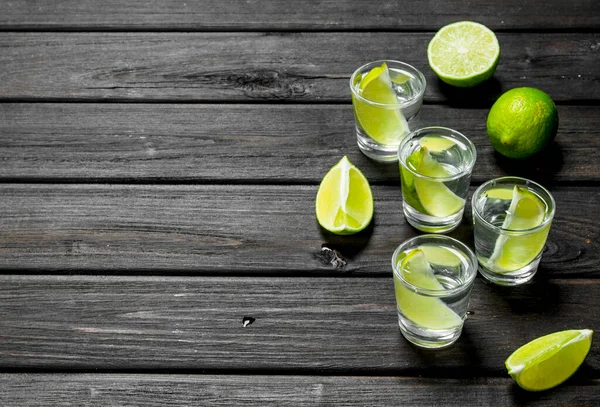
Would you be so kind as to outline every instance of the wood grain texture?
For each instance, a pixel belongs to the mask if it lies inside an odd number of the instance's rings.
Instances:
[[[357,235],[342,237],[321,230],[315,219],[314,204],[317,186],[153,185],[1,184],[0,189],[0,269],[5,272],[25,270],[44,272],[76,273],[80,272],[119,273],[262,274],[343,275],[347,273],[369,275],[391,275],[390,258],[398,244],[418,233],[406,223],[402,214],[400,188],[395,186],[374,187],[375,217],[371,227]],[[598,276],[600,249],[598,212],[600,197],[598,188],[551,187],[558,208],[541,264],[540,273],[555,276]],[[461,226],[451,234],[472,246],[472,228],[468,206]],[[343,260],[337,259],[329,249],[336,250]]]
[[[380,59],[399,59],[412,64],[424,72],[428,82],[425,100],[429,102],[471,105],[477,107],[489,106],[502,92],[514,87],[533,86],[544,90],[556,101],[597,101],[600,97],[597,63],[600,52],[600,34],[565,34],[507,33],[497,35],[503,52],[494,78],[475,88],[466,90],[447,86],[437,79],[427,64],[426,47],[433,33],[171,33],[24,33],[0,32],[0,101],[26,100],[201,101],[350,102],[349,77],[356,68],[367,62]]]
[[[107,370],[130,369],[178,369],[208,372],[325,374],[329,373],[368,374],[392,374],[438,378],[469,378],[488,375],[506,377],[504,361],[517,347],[543,334],[571,328],[598,329],[600,280],[558,280],[538,279],[532,284],[513,289],[502,289],[485,283],[477,277],[469,308],[471,312],[460,339],[453,347],[437,352],[420,351],[410,345],[399,333],[392,278],[319,278],[173,277],[21,276],[0,276],[0,319],[3,325],[0,352],[0,368],[39,369],[96,369]],[[590,379],[600,379],[600,343],[595,340],[580,373]],[[254,317],[254,323],[244,327],[241,320],[246,316]]]
[[[378,165],[361,154],[356,145],[352,107],[348,105],[228,105],[80,104],[11,103],[0,105],[0,180],[27,181],[44,180],[74,182],[141,182],[242,182],[319,183],[322,177],[335,162],[345,154],[363,171],[371,183],[398,184],[398,169],[396,165]],[[508,160],[495,153],[487,137],[486,124],[488,109],[463,109],[428,104],[422,108],[422,125],[440,125],[457,129],[470,137],[476,146],[478,155],[472,178],[476,184],[503,175],[520,175],[547,184],[600,181],[600,106],[559,106],[560,125],[556,142],[536,158],[523,161]]]
[[[134,0],[123,2],[114,0],[104,1],[100,4],[91,0],[77,1],[73,0],[47,3],[33,2],[25,0],[13,0],[0,4],[0,28],[38,30],[49,29],[72,30],[224,30],[349,30],[362,29],[391,30],[436,30],[447,23],[463,20],[476,20],[498,30],[509,29],[599,29],[600,21],[593,0],[575,0],[568,3],[555,1],[550,8],[547,1],[537,0],[528,1],[508,0],[500,5],[492,0],[479,1],[476,5],[458,0],[440,2],[433,0],[412,0],[400,2],[389,0],[374,2],[363,0],[324,1],[304,0],[289,2],[276,0],[246,1],[241,0],[225,1],[152,1]]]
[[[191,405],[230,406],[296,406],[300,405],[337,406],[393,405],[412,406],[432,405],[476,407],[488,405],[512,405],[545,406],[551,405],[592,406],[596,404],[600,381],[576,376],[560,387],[547,392],[533,393],[520,390],[510,378],[453,379],[438,379],[395,377],[270,376],[186,375],[77,374],[1,374],[0,379],[0,397],[5,407],[23,407],[44,405],[109,406],[123,405],[130,406],[157,407]]]

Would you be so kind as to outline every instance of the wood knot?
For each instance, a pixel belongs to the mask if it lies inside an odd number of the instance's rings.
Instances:
[[[315,255],[316,259],[325,265],[330,265],[337,269],[345,267],[347,264],[347,262],[340,253],[336,250],[323,245],[320,252]]]

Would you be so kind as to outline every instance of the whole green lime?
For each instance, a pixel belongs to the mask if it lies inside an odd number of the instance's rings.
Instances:
[[[558,127],[558,112],[552,99],[544,92],[538,89],[529,87],[514,88],[506,92],[494,103],[488,115],[487,122],[487,130],[488,136],[494,148],[501,154],[510,158],[527,158],[542,150],[556,135]]]

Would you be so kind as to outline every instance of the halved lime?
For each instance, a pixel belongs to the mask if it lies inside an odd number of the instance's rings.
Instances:
[[[550,222],[546,226],[532,233],[521,235],[511,235],[501,234],[496,241],[494,251],[491,256],[489,262],[493,271],[500,273],[506,273],[520,269],[526,266],[537,257],[544,247],[550,227]],[[542,224],[546,215],[546,205],[537,195],[524,188],[515,186],[513,190],[512,200],[505,219],[501,228],[511,231],[520,231],[535,228]]]
[[[361,171],[350,162],[345,155],[337,164],[330,169],[321,182],[316,197],[316,216],[319,223],[322,227],[331,232],[342,235],[356,233],[367,227],[373,216],[374,209],[372,192],[368,181]]]
[[[424,209],[431,215],[435,217],[446,217],[455,214],[464,208],[465,200],[459,197],[450,190],[443,182],[432,179],[427,179],[419,177],[414,177],[414,183],[418,198]],[[419,150],[421,159],[416,170],[417,173],[430,178],[444,178],[450,176],[443,166],[432,157],[427,147],[423,147]]]
[[[376,104],[373,104],[352,95],[354,111],[356,119],[362,128],[372,139],[381,144],[386,145],[397,145],[400,141],[409,131],[408,124],[400,108],[400,104],[392,87],[392,83],[387,65],[384,63],[381,65],[372,69],[365,75],[363,75],[358,84],[358,92],[363,98]]]
[[[424,254],[427,261],[432,264],[444,267],[449,267],[453,268],[461,265],[461,260],[457,255],[447,248],[430,244],[432,245],[422,245],[418,247]]]
[[[472,87],[490,78],[494,73],[499,60],[500,48],[497,38],[491,30],[479,23],[468,21],[460,21],[443,27],[439,30],[430,42],[427,50],[429,65],[442,81],[457,87]]]
[[[403,315],[414,323],[424,328],[436,330],[453,329],[462,324],[462,319],[439,298],[419,294],[413,291],[400,282],[394,277],[395,290],[398,307]],[[402,259],[399,266],[403,277],[407,282],[416,287],[428,290],[442,290],[443,286],[436,278],[422,250],[416,248]]]
[[[509,356],[505,363],[508,372],[521,388],[531,391],[540,391],[549,389],[558,385],[570,377],[580,366],[590,350],[592,341],[593,331],[588,329],[570,330],[557,332],[538,338],[522,346]]]

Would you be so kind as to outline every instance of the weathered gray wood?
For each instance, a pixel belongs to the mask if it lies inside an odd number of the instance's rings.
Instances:
[[[346,155],[362,170],[371,183],[398,183],[397,165],[378,165],[361,154],[356,145],[352,107],[348,105],[228,105],[79,104],[0,104],[0,180],[107,181],[173,181],[318,183],[335,161]],[[489,109],[463,109],[434,105],[423,106],[422,117],[423,125],[441,125],[457,129],[470,137],[477,147],[478,157],[472,180],[477,183],[503,175],[521,175],[547,184],[600,181],[600,106],[559,106],[560,126],[556,143],[535,160],[511,161],[496,155],[486,135],[486,119]]]
[[[492,0],[479,1],[476,5],[458,0],[440,2],[432,0],[412,0],[399,2],[392,0],[372,2],[367,0],[285,1],[276,0],[246,1],[240,0],[220,1],[216,0],[172,2],[135,0],[125,2],[114,0],[104,1],[100,4],[92,0],[43,3],[24,0],[14,0],[0,3],[0,28],[6,29],[117,30],[251,30],[345,30],[362,29],[391,30],[436,30],[447,23],[463,20],[476,20],[495,29],[600,29],[598,13],[593,0],[575,0],[571,2],[560,2],[507,0],[500,4]]]
[[[456,89],[442,84],[427,65],[426,49],[433,33],[195,33],[0,33],[0,100],[112,100],[135,101],[161,100],[178,101],[289,101],[302,102],[329,101],[350,102],[349,77],[356,68],[367,62],[383,58],[403,60],[424,71],[428,80],[426,101],[460,103],[480,107],[488,105],[504,91],[517,86],[533,86],[544,90],[557,101],[600,100],[597,63],[600,52],[600,34],[561,34],[513,33],[499,34],[502,56],[494,78],[474,90]]]
[[[0,184],[0,270],[34,270],[38,271],[118,273],[128,270],[143,273],[245,273],[274,274],[315,273],[334,275],[349,273],[364,274],[391,274],[389,262],[393,250],[404,240],[417,234],[406,222],[401,211],[401,192],[398,186],[374,186],[375,216],[372,227],[357,235],[343,237],[332,235],[321,230],[315,219],[314,204],[317,186],[242,186],[230,185],[184,186],[162,185]],[[600,189],[588,187],[560,187],[551,189],[557,203],[557,210],[541,265],[541,273],[556,276],[598,276],[600,251],[598,206],[600,199]],[[472,227],[468,216],[452,235],[472,245]],[[338,250],[347,264],[332,261],[331,252],[322,249],[323,245]]]
[[[557,280],[537,279],[534,284],[510,290],[497,288],[477,280],[469,308],[471,312],[459,341],[451,348],[438,352],[420,352],[402,338],[398,329],[392,278],[317,278],[173,277],[0,276],[0,318],[2,322],[0,368],[92,369],[191,369],[205,372],[218,371],[325,374],[331,372],[354,374],[394,374],[414,376],[469,378],[488,375],[505,376],[504,360],[519,346],[541,335],[564,329],[579,328],[598,329],[600,280]],[[595,341],[582,369],[584,377],[600,379],[600,341]],[[256,318],[252,324],[243,327],[244,316]]]
[[[470,406],[527,404],[533,406],[565,405],[592,406],[598,401],[599,380],[585,379],[578,375],[565,384],[548,392],[530,393],[518,389],[511,378],[451,379],[437,379],[394,377],[292,376],[171,375],[84,374],[1,374],[0,379],[0,397],[5,407],[16,407],[62,405],[85,406],[114,406],[119,405],[153,407],[192,405],[230,406],[234,405],[267,406],[296,406],[300,405],[339,406],[391,405],[412,406]]]

